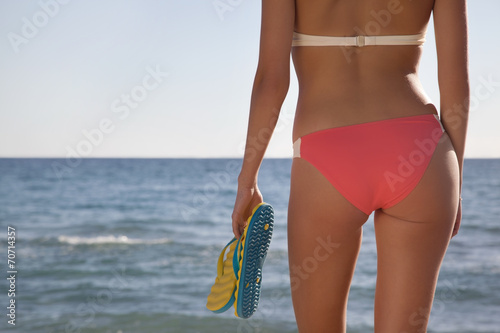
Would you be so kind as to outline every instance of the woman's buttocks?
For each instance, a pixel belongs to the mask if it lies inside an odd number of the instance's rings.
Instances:
[[[294,126],[293,139],[318,130],[392,118],[422,114],[437,113],[436,109],[424,92],[416,73],[421,51],[420,46],[367,46],[362,48],[350,47],[295,47],[292,52],[294,64],[299,84],[299,95]]]

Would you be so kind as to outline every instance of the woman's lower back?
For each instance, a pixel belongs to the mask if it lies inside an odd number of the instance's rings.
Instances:
[[[293,51],[293,57],[299,83],[299,94],[293,135],[294,139],[318,130],[385,119],[432,113],[436,114],[437,110],[425,93],[418,78],[416,71],[421,51],[419,46],[368,46],[364,48],[385,48],[385,50],[376,50],[360,49],[358,54],[351,55],[351,63],[343,60],[345,50],[322,50],[319,46],[309,50],[305,47]],[[399,59],[395,57],[399,53]]]

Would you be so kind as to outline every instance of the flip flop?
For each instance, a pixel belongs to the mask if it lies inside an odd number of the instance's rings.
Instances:
[[[207,299],[206,307],[214,313],[221,313],[226,311],[233,305],[235,298],[234,294],[236,289],[236,277],[233,264],[233,257],[237,243],[234,237],[223,249],[219,257],[217,265],[217,276],[215,282]],[[226,256],[226,260],[224,260],[224,256],[228,247],[230,248]]]
[[[221,313],[226,311],[234,304],[236,317],[249,318],[256,310],[259,302],[262,277],[262,267],[264,263],[272,236],[274,217],[274,212],[272,206],[266,203],[261,203],[254,208],[250,217],[249,217],[242,236],[238,240],[234,238],[224,247],[218,259],[216,280],[207,299],[206,307],[214,313]]]
[[[258,306],[260,295],[262,279],[262,269],[272,237],[274,218],[274,211],[271,205],[265,203],[261,203],[254,208],[252,214],[249,218],[243,234],[238,240],[236,248],[236,255],[233,256],[233,268],[236,275],[237,273],[235,297],[234,303],[236,316],[242,318],[249,318],[256,310]]]

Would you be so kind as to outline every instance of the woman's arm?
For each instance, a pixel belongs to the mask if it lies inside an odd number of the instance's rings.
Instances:
[[[444,127],[450,138],[458,159],[460,180],[459,185],[459,194],[462,189],[464,153],[468,120],[470,99],[468,69],[468,45],[466,0],[436,0],[433,9],[438,61],[438,77],[440,93],[440,103],[441,119]],[[457,214],[451,237],[456,235],[460,226],[462,210],[460,199]]]
[[[442,123],[451,140],[458,159],[460,174],[460,193],[462,184],[464,153],[469,111],[469,89],[468,66],[468,46],[466,0],[436,0],[433,12],[438,62],[438,77],[440,93],[440,107]]]
[[[255,205],[263,200],[257,186],[257,178],[259,169],[276,124],[282,104],[288,91],[290,76],[290,54],[295,18],[295,0],[262,0],[262,15],[259,60],[253,86],[245,151],[241,171],[238,178],[238,191],[232,217],[233,223],[233,232],[237,238],[241,235],[246,219]]]

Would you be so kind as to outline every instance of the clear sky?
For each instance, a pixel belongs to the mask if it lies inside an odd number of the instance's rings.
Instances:
[[[76,0],[8,1],[1,0],[0,9],[0,157],[64,157],[69,154],[84,157],[241,157],[246,130],[251,89],[257,63],[261,2],[256,0]],[[500,157],[500,30],[500,0],[471,0],[469,4],[471,93],[473,98],[466,157]],[[280,120],[266,157],[291,157],[291,129],[297,93],[297,85],[293,73],[291,87],[283,108]],[[430,26],[420,69],[420,77],[427,92],[435,104],[439,105],[433,30]]]

